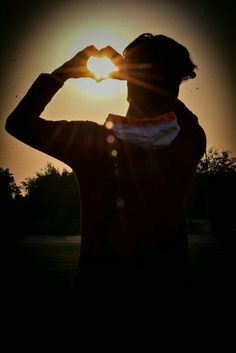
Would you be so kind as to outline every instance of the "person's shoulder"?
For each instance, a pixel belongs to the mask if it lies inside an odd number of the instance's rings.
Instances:
[[[178,99],[175,104],[174,109],[174,111],[177,117],[177,120],[181,123],[193,123],[198,124],[198,118],[183,102]]]
[[[193,113],[182,101],[178,100],[177,101],[175,105],[174,110],[174,111],[176,115],[178,124],[179,124],[180,128],[188,128],[194,131],[195,130],[202,134],[205,134],[203,127],[200,125],[199,121],[198,116]]]
[[[176,115],[178,124],[180,126],[181,136],[188,140],[196,147],[198,146],[198,148],[202,151],[204,151],[206,147],[206,134],[203,128],[199,122],[199,120],[197,116],[188,108],[186,106],[182,101],[179,100],[178,99],[174,108],[174,111]]]
[[[86,139],[88,141],[93,144],[98,143],[102,141],[102,139],[105,139],[107,135],[107,130],[104,124],[91,120],[74,120],[69,122],[68,122],[72,131],[73,131],[74,135],[79,135],[81,139],[82,138]]]
[[[58,122],[72,127],[73,128],[77,129],[81,129],[93,131],[98,131],[104,128],[103,127],[103,126],[97,122],[92,120],[62,120]]]

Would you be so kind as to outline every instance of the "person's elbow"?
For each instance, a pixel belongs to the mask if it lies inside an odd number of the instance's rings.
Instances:
[[[21,125],[23,124],[20,124],[19,117],[16,116],[13,111],[12,115],[11,113],[6,120],[5,124],[5,128],[6,132],[15,137],[15,138],[19,138],[22,132],[21,129]]]
[[[9,134],[13,134],[14,132],[14,127],[15,125],[14,120],[15,120],[13,116],[12,117],[12,113],[6,120],[5,125],[5,129]]]

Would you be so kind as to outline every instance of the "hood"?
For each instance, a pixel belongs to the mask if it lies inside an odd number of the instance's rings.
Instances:
[[[137,144],[142,146],[156,149],[165,147],[169,145],[175,138],[179,134],[180,128],[177,123],[177,119],[174,112],[169,112],[165,114],[160,116],[149,118],[130,118],[117,115],[109,114],[105,122],[106,128],[111,129],[114,133],[119,139],[125,140],[131,143]]]

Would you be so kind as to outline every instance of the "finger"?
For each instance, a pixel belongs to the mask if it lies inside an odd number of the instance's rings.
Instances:
[[[81,51],[76,54],[73,59],[78,60],[82,60],[86,61],[87,60],[92,56],[99,56],[100,54],[99,50],[94,46],[92,45],[85,48]]]
[[[107,46],[105,47],[101,49],[100,48],[100,53],[103,55],[112,56],[114,54],[119,54],[114,48],[110,46]]]
[[[103,47],[100,51],[100,54],[103,56],[108,56],[106,57],[112,58],[117,56],[121,56],[121,54],[116,51],[113,47],[109,46],[108,46],[104,48]]]
[[[120,65],[123,63],[124,59],[122,55],[116,51],[113,47],[109,46],[106,47],[101,49],[100,51],[100,55],[103,56],[107,56],[114,64],[119,66]]]
[[[84,52],[85,56],[88,58],[92,56],[98,56],[100,55],[100,51],[93,45],[87,47],[81,52]]]
[[[79,69],[80,77],[87,78],[91,78],[96,80],[97,82],[97,78],[95,74],[94,74],[90,71],[88,69],[86,65],[82,65],[84,66],[80,66]]]

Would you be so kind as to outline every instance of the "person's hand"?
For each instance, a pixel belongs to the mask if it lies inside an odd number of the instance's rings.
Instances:
[[[106,57],[110,59],[118,69],[117,71],[112,72],[109,74],[109,78],[124,80],[125,78],[125,62],[124,57],[113,48],[111,46],[107,46],[107,47],[101,49],[100,52],[100,56],[102,57]]]
[[[87,63],[88,59],[92,56],[101,56],[100,51],[94,46],[92,45],[87,47],[81,51],[77,53],[74,57],[52,72],[52,74],[56,75],[59,78],[64,81],[71,78],[78,78],[87,77],[94,78],[94,75],[90,72],[89,71],[87,67]]]

